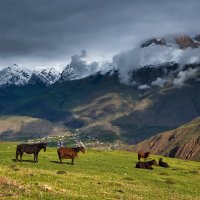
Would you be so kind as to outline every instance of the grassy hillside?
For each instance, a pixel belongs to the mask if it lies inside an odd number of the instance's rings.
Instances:
[[[61,135],[65,134],[65,136],[68,132],[66,127],[61,124],[51,122],[45,119],[36,118],[25,116],[16,116],[2,115],[4,116],[0,116],[0,139],[1,141],[12,140],[16,141],[17,140],[24,140],[43,137],[47,135]]]
[[[32,163],[33,156],[29,155],[24,156],[25,161],[21,163],[17,163],[13,161],[15,154],[15,150],[16,144],[12,143],[1,143],[0,146],[0,198],[3,199],[75,199],[129,199],[136,200],[140,199],[149,200],[164,200],[169,199],[190,200],[196,200],[200,199],[200,185],[198,184],[200,172],[200,163],[196,162],[173,159],[168,158],[164,159],[172,166],[168,169],[164,169],[159,167],[154,167],[154,170],[143,170],[134,168],[137,160],[136,154],[129,152],[121,151],[87,150],[85,154],[80,154],[74,166],[67,164],[59,164],[57,156],[56,148],[47,148],[47,152],[40,152],[39,159],[39,163]],[[150,158],[159,159],[155,155]]]
[[[175,157],[185,159],[196,160],[200,160],[200,117],[198,117],[190,122],[183,125],[176,129],[169,131],[161,133],[146,140],[145,140],[134,146],[134,151],[139,151],[140,149],[144,149],[145,151],[149,151],[155,154],[172,157]]]

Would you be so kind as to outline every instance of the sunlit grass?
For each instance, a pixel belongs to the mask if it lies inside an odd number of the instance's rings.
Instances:
[[[170,164],[170,168],[166,169],[154,166],[154,170],[142,170],[134,168],[137,161],[137,155],[131,152],[119,151],[87,150],[85,154],[79,154],[79,158],[75,162],[74,166],[67,164],[71,160],[65,160],[65,164],[59,164],[57,155],[56,148],[48,148],[46,152],[41,151],[39,155],[39,163],[28,162],[33,160],[33,156],[25,154],[23,158],[26,162],[17,163],[11,159],[15,159],[15,150],[16,144],[12,143],[0,143],[0,199],[136,199],[164,199],[162,200],[170,199],[187,200],[200,199],[200,184],[198,184],[200,180],[200,162],[187,161],[176,159],[164,158]],[[155,155],[150,157],[159,160]]]

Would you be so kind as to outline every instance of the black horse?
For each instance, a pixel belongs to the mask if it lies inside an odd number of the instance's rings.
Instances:
[[[153,169],[152,165],[158,166],[157,162],[154,160],[150,160],[152,161],[144,162],[140,162],[140,161],[136,163],[136,168],[149,169]]]
[[[44,153],[45,152],[47,147],[47,143],[37,143],[35,144],[21,144],[17,145],[16,152],[16,163],[18,160],[18,155],[20,155],[20,162],[22,162],[22,156],[24,152],[28,154],[34,154],[34,162],[38,162],[38,155],[41,149],[44,149]]]
[[[164,160],[161,158],[159,160],[159,166],[167,168],[169,168],[169,167],[168,163],[162,161]]]

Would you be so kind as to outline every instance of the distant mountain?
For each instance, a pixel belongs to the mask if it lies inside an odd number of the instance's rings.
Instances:
[[[138,144],[134,146],[134,150],[137,151],[141,150],[145,151],[149,151],[153,154],[155,154],[164,156],[173,157],[192,160],[200,160],[200,117],[198,117],[190,122],[179,127],[173,130],[161,133],[146,140],[145,140]]]
[[[163,131],[172,129],[185,123],[200,115],[200,95],[199,91],[200,85],[200,75],[197,71],[194,76],[184,79],[184,83],[180,87],[176,87],[172,84],[165,84],[161,87],[157,85],[153,85],[149,88],[138,89],[138,85],[127,85],[120,82],[117,70],[103,74],[99,73],[85,78],[71,81],[57,82],[49,87],[45,87],[36,84],[26,85],[19,87],[8,87],[0,89],[0,115],[14,115],[27,116],[44,119],[54,123],[59,123],[72,131],[77,131],[81,134],[93,137],[100,140],[107,141],[114,141],[119,140],[129,144],[134,144]],[[147,85],[158,78],[160,68],[142,68],[137,70],[137,76],[134,74],[139,84]],[[165,68],[175,72],[176,66],[165,66]],[[192,68],[196,69],[200,66],[188,66],[189,69]]]
[[[127,84],[138,84],[142,90],[143,89],[149,88],[150,85],[140,84],[140,82],[146,82],[142,81],[137,82],[140,77],[137,73],[142,73],[142,71],[151,71],[152,73],[150,77],[143,77],[153,81],[149,84],[157,85],[155,84],[168,84],[170,80],[176,77],[179,72],[184,70],[184,72],[187,67],[184,65],[192,65],[200,63],[199,51],[191,51],[195,49],[200,49],[200,36],[198,35],[192,38],[192,37],[185,35],[180,35],[174,37],[170,36],[166,37],[154,38],[148,40],[144,42],[138,47],[129,53],[128,53],[127,57],[118,57],[119,63],[105,63],[100,67],[103,69],[88,69],[89,66],[92,68],[97,65],[88,65],[88,66],[84,63],[82,67],[82,74],[77,71],[73,66],[74,65],[69,64],[65,67],[61,73],[56,72],[54,68],[46,68],[39,70],[31,70],[15,65],[0,70],[0,87],[6,87],[12,85],[20,86],[30,84],[42,84],[46,86],[52,85],[58,81],[60,82],[67,81],[82,79],[91,75],[94,75],[99,72],[103,74],[108,72],[110,73],[118,71],[120,80],[121,78],[122,80],[124,75],[129,76],[129,81],[127,81]],[[130,69],[124,74],[127,67],[125,62],[122,67],[120,64],[121,60],[129,60],[131,56],[137,58],[131,64]],[[157,76],[157,79],[153,79],[153,76]]]
[[[13,65],[13,66],[5,68],[0,71],[0,85],[1,87],[5,87],[9,85],[16,85],[20,86],[23,85],[28,84],[30,77],[31,79],[32,72],[30,70],[26,69],[27,70],[21,69],[17,66],[19,65]]]
[[[60,80],[63,81],[68,81],[72,80],[81,79],[81,76],[77,74],[76,73],[73,68],[69,65],[67,65],[64,69],[61,74]]]
[[[153,38],[148,40],[141,44],[142,49],[143,48],[158,45],[170,47],[175,46],[179,47],[180,49],[193,48],[199,48],[200,46],[199,35],[198,35],[194,37],[193,38],[187,35],[177,35],[179,36],[169,37]]]
[[[46,120],[54,124],[60,124],[72,132],[77,132],[85,138],[93,137],[99,140],[112,142],[119,141],[129,144],[134,144],[164,131],[176,128],[200,115],[200,65],[198,61],[193,59],[199,56],[197,47],[181,49],[176,40],[170,41],[157,38],[146,45],[128,53],[128,57],[120,57],[120,61],[125,65],[119,67],[114,63],[105,63],[104,67],[99,71],[90,74],[88,73],[81,75],[71,65],[67,65],[60,75],[53,69],[46,69],[38,71],[33,71],[27,70],[15,65],[4,69],[0,71],[0,115],[25,116]],[[175,62],[173,55],[171,60],[167,54],[175,49],[176,54],[183,54],[183,58],[189,58],[189,62]],[[147,62],[142,62],[137,67],[139,57],[143,61],[143,53],[147,53]],[[164,56],[158,57],[163,53],[160,48],[160,45],[170,45],[174,48],[164,46]],[[136,57],[136,63],[132,63],[132,57]],[[126,83],[123,79],[123,74],[128,80]],[[124,58],[129,61],[124,63]],[[148,62],[153,60],[153,64],[148,64],[152,62]],[[195,42],[199,38],[195,37]]]
[[[60,77],[60,74],[57,72],[52,68],[48,69],[48,68],[40,70],[30,70],[19,66],[15,64],[15,65],[5,68],[4,67],[1,71],[0,69],[0,87],[15,86],[21,86],[29,84],[34,84],[38,83],[43,84],[47,86],[52,84],[56,82]]]
[[[57,72],[56,72],[54,68],[46,69],[48,68],[44,69],[43,69],[39,71],[36,71],[34,70],[30,79],[29,78],[29,83],[35,83],[40,82],[46,85],[47,86],[54,84],[60,77],[60,74]]]
[[[195,36],[195,40],[199,42],[200,42],[200,34],[199,34]]]

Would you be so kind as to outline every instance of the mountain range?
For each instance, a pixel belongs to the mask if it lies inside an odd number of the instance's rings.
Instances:
[[[137,79],[141,76],[137,76],[137,72],[142,73],[142,70],[135,70],[139,68],[143,68],[143,71],[148,70],[152,70],[152,73],[150,77],[145,77],[148,79],[154,79],[153,75],[157,70],[157,80],[155,80],[150,84],[162,84],[168,81],[159,79],[164,77],[169,78],[169,71],[173,76],[173,71],[177,72],[186,71],[182,69],[183,65],[194,64],[200,63],[200,59],[198,55],[199,51],[192,51],[200,49],[200,35],[196,35],[196,36],[192,38],[186,35],[182,35],[174,37],[152,38],[144,42],[136,48],[131,53],[139,52],[139,57],[143,56],[145,58],[142,57],[143,63],[133,63],[132,64],[130,81],[131,84],[137,83]],[[57,72],[54,68],[45,68],[38,70],[31,70],[25,67],[19,66],[16,63],[11,66],[2,68],[0,71],[0,87],[15,86],[13,85],[20,86],[31,84],[43,84],[49,86],[57,82],[64,81],[68,81],[80,79],[99,73],[104,74],[109,72],[111,74],[115,71],[119,71],[119,78],[121,78],[122,68],[118,62],[119,66],[113,62],[108,63],[104,63],[103,66],[104,70],[94,69],[90,72],[87,68],[87,73],[83,74],[77,72],[72,64],[68,64],[61,73]],[[181,60],[176,59],[181,54],[189,59],[185,63]],[[165,51],[167,50],[172,52],[178,55],[173,55],[173,54],[169,57]],[[160,51],[162,55],[163,60],[154,55]],[[194,71],[189,71],[188,74],[190,74]],[[144,55],[143,49],[145,49],[145,53]],[[178,69],[178,65],[182,65]],[[163,67],[164,64],[167,68]],[[187,52],[186,56],[184,52]],[[139,66],[133,66],[139,64]],[[124,69],[127,66],[123,66]],[[160,68],[158,70],[154,68]],[[142,85],[141,88],[145,88]]]
[[[199,35],[192,38],[188,36],[177,36],[173,38],[167,37],[150,39],[144,42],[133,50],[123,53],[118,54],[113,58],[113,62],[107,63],[103,70],[96,69],[83,75],[78,73],[71,64],[67,65],[60,74],[53,69],[31,70],[14,65],[10,67],[3,68],[0,72],[0,115],[3,120],[1,124],[7,124],[7,126],[1,126],[0,135],[1,140],[20,140],[51,135],[65,134],[69,132],[76,133],[83,139],[95,138],[96,140],[113,143],[118,142],[125,144],[135,144],[165,131],[175,130],[180,126],[200,116],[200,63],[198,54],[200,49]],[[37,129],[38,124],[43,133],[38,135],[39,129]],[[16,116],[21,116],[20,121],[11,119],[16,119]]]

